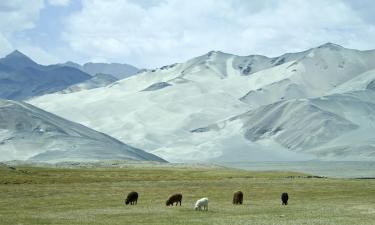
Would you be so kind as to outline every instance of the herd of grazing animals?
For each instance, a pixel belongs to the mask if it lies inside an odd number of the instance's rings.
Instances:
[[[194,210],[195,210],[202,211],[200,210],[208,211],[208,199],[209,198],[205,197],[196,201],[194,208]],[[171,195],[166,202],[166,206],[174,205],[175,202],[177,207],[178,203],[179,203],[181,207],[182,199],[182,194],[179,193]],[[125,203],[127,206],[128,204],[133,205],[137,204],[138,196],[139,196],[137,192],[133,191],[126,196]],[[233,199],[232,203],[235,205],[239,204],[242,205],[243,201],[243,193],[242,191],[238,191],[233,193]],[[288,200],[289,198],[288,193],[285,192],[281,194],[281,197],[282,205],[286,205],[288,204]]]

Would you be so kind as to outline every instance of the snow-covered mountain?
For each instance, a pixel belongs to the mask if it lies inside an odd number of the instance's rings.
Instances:
[[[348,49],[331,43],[297,53],[289,53],[273,58],[258,55],[240,56],[214,51],[192,59],[184,63],[173,64],[139,74],[133,77],[118,81],[106,87],[68,94],[52,94],[32,99],[30,103],[69,119],[106,133],[139,148],[148,150],[171,161],[204,161],[208,160],[227,161],[276,160],[296,160],[316,158],[329,159],[375,159],[374,139],[371,135],[374,118],[373,103],[372,99],[375,86],[375,50],[363,51]]]
[[[150,160],[163,162],[164,160],[156,156],[125,144],[109,136],[73,122],[69,121],[25,103],[21,102],[6,100],[0,100],[0,161],[17,160],[27,160],[48,162],[71,161],[92,161],[114,159],[137,160],[145,161]]]
[[[128,64],[114,63],[93,63],[89,62],[82,65],[72,62],[69,61],[63,64],[59,64],[57,65],[63,66],[67,66],[75,68],[80,70],[93,76],[97,75],[98,74],[106,74],[111,75],[117,78],[118,79],[123,79],[129,77],[138,73],[139,69],[133,66]]]
[[[49,93],[51,93],[62,90],[72,85],[86,80],[91,78],[91,76],[75,68],[64,66],[47,66],[39,65],[23,54],[16,50],[0,60],[0,98],[20,100]]]
[[[375,91],[355,91],[342,94],[335,94],[317,98],[307,99],[297,99],[281,101],[252,110],[242,114],[211,125],[193,130],[194,133],[201,133],[208,132],[204,135],[218,136],[232,132],[236,132],[238,136],[243,136],[252,142],[260,142],[266,140],[271,140],[279,144],[284,148],[297,152],[311,153],[321,158],[330,159],[362,160],[364,159],[371,160],[375,160],[375,139],[373,135],[375,131]],[[236,127],[235,131],[232,127]]]
[[[271,83],[249,91],[241,100],[255,107],[266,105],[279,100],[323,96],[331,90],[358,75],[373,68],[375,64],[374,60],[375,56],[375,51],[358,51],[344,48],[340,46],[328,43],[317,48],[308,50],[302,54],[297,54],[293,62],[284,70],[279,72],[278,78]],[[282,61],[286,56],[281,56]],[[293,54],[288,55],[293,56]]]

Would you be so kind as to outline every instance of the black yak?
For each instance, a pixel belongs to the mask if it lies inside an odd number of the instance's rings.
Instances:
[[[233,196],[233,204],[242,204],[243,202],[243,193],[240,191],[238,191],[234,193]]]
[[[288,193],[282,193],[281,197],[282,203],[282,205],[287,205],[288,204],[288,200],[289,198]]]
[[[170,196],[166,202],[166,206],[170,206],[170,205],[174,206],[173,205],[176,201],[176,206],[177,206],[179,202],[181,207],[182,198],[182,194],[175,194],[171,196]]]
[[[126,201],[125,199],[125,203],[127,206],[130,202],[130,206],[131,205],[137,204],[138,194],[139,193],[132,191],[134,192],[130,192],[127,196]]]

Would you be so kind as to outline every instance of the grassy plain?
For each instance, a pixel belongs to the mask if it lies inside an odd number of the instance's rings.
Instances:
[[[84,225],[106,224],[110,225],[125,224],[197,224],[204,225],[221,224],[225,225],[252,224],[300,225],[305,224],[351,224],[375,224],[375,180],[312,178],[306,178],[306,175],[290,172],[255,172],[215,167],[202,167],[176,166],[170,167],[156,166],[117,168],[74,168],[18,167],[14,169],[2,166],[0,170],[0,224],[9,225],[23,224],[27,225],[40,224],[75,224]],[[165,202],[168,196],[177,192],[183,193],[182,206],[166,207]],[[196,200],[202,197],[209,197],[209,212],[199,212],[192,210]],[[137,206],[125,206],[124,199],[127,193],[134,190],[140,194]],[[233,206],[231,202],[232,193],[238,190],[244,191],[244,205]],[[281,192],[288,192],[290,197],[289,206],[281,206],[280,197]]]

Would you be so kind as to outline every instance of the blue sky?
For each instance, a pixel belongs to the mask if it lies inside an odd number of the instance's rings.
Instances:
[[[184,61],[212,50],[218,50],[239,55],[260,54],[274,57],[283,53],[304,50],[328,42],[332,42],[349,48],[364,49],[375,49],[375,1],[369,0],[207,0],[192,1],[188,0],[1,0],[0,5],[0,57],[15,49],[19,49],[39,63],[46,64],[62,62],[69,60],[81,63],[90,61],[99,62],[113,62],[128,63],[140,67],[150,68]]]

